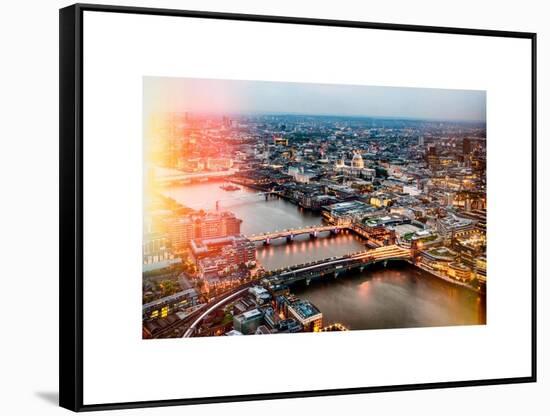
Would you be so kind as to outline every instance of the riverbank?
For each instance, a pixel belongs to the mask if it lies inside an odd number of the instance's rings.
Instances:
[[[440,274],[435,271],[423,266],[420,264],[416,264],[409,262],[412,265],[430,274],[431,275],[451,284],[455,285],[460,286],[478,294],[484,294],[486,293],[469,285],[467,283],[456,280],[444,275]]]
[[[295,285],[292,290],[297,296],[310,301],[321,310],[327,323],[340,322],[352,329],[366,329],[485,324],[485,299],[483,295],[477,295],[472,288],[403,261],[403,265],[392,267],[370,267],[361,272],[357,271],[351,278],[321,279],[310,285]],[[242,190],[228,192],[221,189],[216,181],[169,188],[168,196],[184,206],[209,208],[215,206],[215,200],[223,201],[221,208],[232,212],[242,220],[241,233],[248,235],[287,229],[296,229],[321,224],[322,217],[305,209],[301,209],[285,198],[252,197],[261,190],[240,183]],[[296,237],[291,244],[282,239],[257,247],[257,268],[263,266],[267,271],[281,269],[291,265],[310,262],[333,257],[337,257],[365,249],[364,241],[353,232],[343,232],[331,237],[311,238],[307,235]]]
[[[340,276],[336,278],[320,279],[307,285],[305,283],[293,285],[291,292],[300,298],[310,301],[323,313],[323,321],[325,325],[339,321],[351,330],[427,327],[461,325],[486,325],[486,304],[484,296],[450,283],[414,266],[408,262],[402,261],[385,267],[381,264],[374,265],[361,272],[357,270],[350,273],[349,277]]]
[[[281,229],[296,228],[313,225],[318,225],[324,221],[321,215],[299,207],[296,202],[277,193],[278,198],[270,199],[270,203],[250,204],[230,204],[224,208],[234,212],[238,217],[243,219],[243,226],[241,232],[246,235]],[[291,244],[273,244],[266,247],[257,247],[258,261],[267,270],[273,270],[308,261],[320,260],[319,256],[332,257],[346,254],[350,251],[357,251],[360,243],[364,247],[364,238],[354,230],[350,230],[352,234],[360,237],[360,241],[352,237],[333,239],[304,239],[298,238]],[[220,181],[211,181],[201,184],[195,184],[177,188],[179,192],[172,190],[171,195],[163,195],[164,199],[171,205],[180,208],[192,206],[205,201],[227,198],[228,193],[219,188]],[[447,283],[465,288],[482,295],[483,291],[422,266],[421,264],[414,264],[414,266]],[[241,186],[242,190],[235,192],[236,194],[262,192],[266,191],[265,187],[245,183],[229,177],[226,182],[235,183]]]
[[[316,208],[305,206],[299,201],[292,197],[279,192],[274,192],[273,194],[280,198],[281,198],[293,204],[298,207],[309,211],[313,213],[319,213],[321,210],[321,208]],[[249,184],[234,178],[231,178],[226,181],[242,186],[262,192],[269,192],[269,189],[263,186],[253,184]]]

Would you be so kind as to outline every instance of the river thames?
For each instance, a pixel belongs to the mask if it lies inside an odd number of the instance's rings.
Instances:
[[[407,263],[390,263],[385,267],[377,265],[366,268],[363,272],[353,272],[335,279],[314,281],[308,286],[303,285],[292,287],[291,291],[301,298],[309,300],[322,311],[324,324],[339,322],[352,329],[371,329],[486,324],[485,296],[441,280]],[[319,224],[323,221],[321,215],[304,210],[281,198],[256,195],[258,191],[239,186],[240,190],[226,191],[220,188],[221,182],[206,182],[168,188],[164,194],[187,206],[195,209],[214,210],[217,200],[221,210],[231,211],[242,220],[241,233],[247,235]],[[361,239],[350,231],[333,236],[325,234],[311,241],[307,235],[297,237],[293,243],[288,244],[282,238],[269,246],[257,246],[257,259],[267,271],[358,251],[366,249]]]

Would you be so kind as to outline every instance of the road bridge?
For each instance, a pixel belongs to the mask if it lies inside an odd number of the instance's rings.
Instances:
[[[369,264],[399,260],[410,260],[412,257],[410,250],[394,245],[389,245],[353,254],[297,266],[284,270],[269,279],[277,283],[290,284],[300,281],[305,281],[307,285],[312,279],[328,275],[336,277],[340,274],[347,271],[358,268],[361,270]]]
[[[268,246],[273,239],[285,238],[289,241],[292,241],[297,235],[309,234],[311,238],[315,238],[322,232],[329,232],[333,234],[338,234],[343,228],[333,225],[321,225],[306,226],[301,228],[280,230],[258,234],[246,236],[250,241],[257,242],[262,242]]]
[[[369,250],[363,251],[339,257],[335,257],[316,262],[293,266],[287,269],[279,271],[276,275],[266,278],[273,283],[291,284],[300,281],[304,281],[308,284],[312,279],[324,276],[329,276],[336,277],[341,273],[352,269],[365,267],[369,264],[394,260],[406,260],[411,259],[411,250],[405,249],[395,245],[391,245]],[[243,295],[253,283],[247,283],[242,287],[227,294],[219,298],[210,305],[192,321],[190,325],[183,335],[183,337],[192,337],[200,326],[205,317],[227,303]]]

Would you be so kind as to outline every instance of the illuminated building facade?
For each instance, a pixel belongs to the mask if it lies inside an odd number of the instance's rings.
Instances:
[[[303,327],[304,332],[319,332],[323,326],[323,315],[311,302],[304,300],[298,300],[288,304],[288,312],[289,316],[297,320]]]
[[[143,319],[153,319],[164,318],[170,314],[180,309],[188,308],[197,305],[198,301],[198,294],[194,288],[189,288],[191,289],[184,290],[169,296],[162,298],[156,300],[143,305],[142,309]]]
[[[172,218],[168,220],[168,235],[174,249],[177,252],[187,248],[192,240],[197,239],[210,239],[223,237],[240,234],[240,228],[242,221],[236,217],[233,213],[227,212],[210,212],[203,214],[192,214],[181,217]]]

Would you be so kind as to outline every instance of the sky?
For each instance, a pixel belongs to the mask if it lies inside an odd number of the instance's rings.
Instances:
[[[207,79],[190,78],[144,77],[143,85],[144,109],[145,115],[155,112],[178,112],[227,114],[244,113],[280,113],[405,118],[463,121],[486,121],[486,91],[462,90],[325,84]]]

